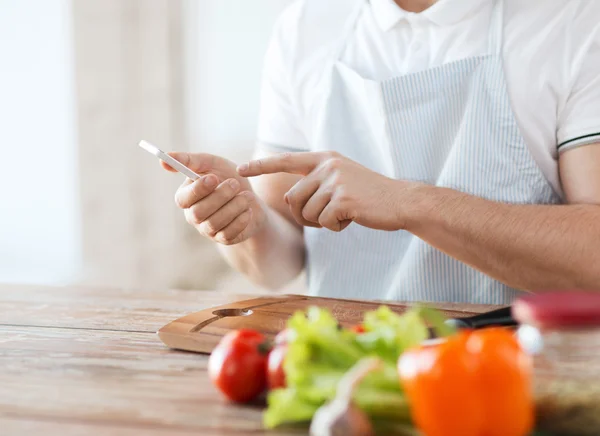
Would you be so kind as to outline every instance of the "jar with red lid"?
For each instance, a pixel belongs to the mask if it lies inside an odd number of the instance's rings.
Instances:
[[[513,315],[520,324],[518,335],[522,345],[534,355],[536,408],[539,428],[557,436],[600,436],[600,292],[570,291],[572,292],[546,292],[520,298],[513,305]]]

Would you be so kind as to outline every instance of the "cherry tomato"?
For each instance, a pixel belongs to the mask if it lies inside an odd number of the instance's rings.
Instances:
[[[365,333],[366,331],[364,325],[361,324],[353,326],[351,330],[356,333],[359,334]]]
[[[266,387],[266,372],[269,347],[268,342],[264,335],[256,331],[243,329],[234,331],[225,335],[209,357],[208,368],[210,378],[214,385],[230,400],[236,402],[245,402],[253,400],[263,392]]]
[[[287,345],[284,344],[276,346],[269,354],[268,361],[268,372],[267,376],[269,389],[285,388],[286,384],[285,379],[285,374],[283,366],[285,356],[287,352]]]

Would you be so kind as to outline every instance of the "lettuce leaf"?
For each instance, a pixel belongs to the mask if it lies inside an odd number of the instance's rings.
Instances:
[[[429,337],[424,315],[428,315],[426,320],[439,322],[440,318],[430,314],[430,309],[414,308],[399,316],[384,305],[376,310],[365,314],[364,325],[366,332],[361,334],[340,327],[337,321],[328,310],[316,307],[310,307],[306,313],[297,312],[288,320],[287,327],[290,331],[287,354],[284,363],[287,387],[271,391],[268,396],[268,406],[263,418],[265,427],[272,428],[280,425],[309,421],[320,406],[334,398],[338,384],[343,375],[360,360],[367,357],[379,357],[383,362],[383,369],[367,375],[355,392],[354,399],[357,405],[373,418],[398,423],[410,423],[409,408],[401,389],[396,369],[397,358],[407,349],[418,345]]]

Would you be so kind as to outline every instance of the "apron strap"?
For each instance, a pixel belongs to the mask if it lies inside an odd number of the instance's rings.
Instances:
[[[503,46],[504,14],[504,0],[494,0],[490,24],[490,30],[488,40],[489,41],[488,54],[502,55]]]

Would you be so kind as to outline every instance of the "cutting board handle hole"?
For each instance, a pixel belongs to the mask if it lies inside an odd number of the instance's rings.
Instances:
[[[248,316],[253,314],[253,311],[250,309],[235,309],[232,308],[228,309],[221,309],[213,311],[213,315],[221,317],[231,317],[244,316]]]

